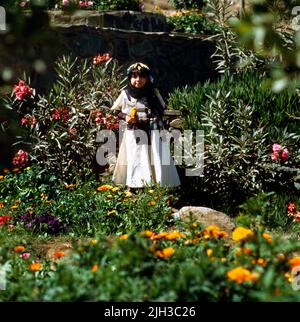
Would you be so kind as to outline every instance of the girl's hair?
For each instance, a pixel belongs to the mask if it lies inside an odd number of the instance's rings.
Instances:
[[[128,70],[127,68],[127,73],[128,79],[130,79],[134,71],[135,72],[139,73],[141,76],[145,77],[148,77],[151,84],[152,83],[153,85],[154,79],[150,69],[146,64],[139,62],[138,62],[129,66]]]

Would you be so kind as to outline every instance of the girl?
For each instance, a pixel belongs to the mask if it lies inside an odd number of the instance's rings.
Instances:
[[[150,70],[148,66],[142,63],[134,63],[127,69],[128,83],[111,108],[118,117],[126,122],[126,127],[121,144],[117,161],[113,176],[113,180],[118,184],[125,184],[131,188],[140,188],[154,183],[158,183],[162,186],[167,186],[174,187],[180,185],[180,180],[172,157],[167,142],[162,141],[158,130],[163,129],[162,117],[165,104],[157,89],[153,88],[153,78]]]

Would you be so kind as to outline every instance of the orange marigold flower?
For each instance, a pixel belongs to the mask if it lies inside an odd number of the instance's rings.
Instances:
[[[14,247],[14,252],[21,252],[25,250],[25,247],[23,245],[19,245],[19,246]]]
[[[93,271],[91,272],[95,272],[98,271],[99,267],[99,266],[100,265],[94,264],[91,269]]]
[[[143,237],[147,237],[150,238],[154,233],[153,232],[149,230],[146,230],[142,232],[139,234]]]
[[[0,201],[0,208],[4,208],[4,202]]]
[[[2,175],[0,175],[0,180],[3,180],[4,178],[4,176]]]
[[[2,171],[4,172],[2,173],[6,173],[5,174],[9,172],[9,169],[8,168],[4,168]]]
[[[168,234],[167,232],[160,232],[162,233],[151,234],[153,235],[149,238],[152,240],[162,239],[166,237]]]
[[[58,251],[53,253],[53,257],[59,259],[65,256],[65,252],[61,251]]]
[[[233,231],[232,235],[232,239],[235,241],[239,242],[243,241],[247,241],[251,239],[254,235],[254,233],[249,229],[242,227],[238,227]]]
[[[21,170],[18,168],[13,168],[12,170],[13,172],[17,172]]]
[[[113,189],[114,188],[110,185],[102,185],[98,187],[97,190],[98,191],[104,191]]]
[[[128,238],[128,234],[122,234],[124,235],[120,235],[119,238],[120,240],[124,240]]]
[[[289,262],[288,260],[291,269],[295,267],[300,266],[300,257],[296,257],[289,259]]]
[[[251,273],[248,269],[242,268],[244,267],[239,266],[227,272],[227,278],[232,281],[239,283],[239,284],[244,282],[246,281],[250,281],[254,282],[257,281],[258,277],[258,274],[254,273]]]
[[[92,239],[94,240],[91,240],[92,245],[93,244],[97,244],[97,240],[96,239]]]
[[[250,255],[252,251],[251,248],[247,247],[243,247],[243,248],[240,247],[236,249],[236,251],[235,255],[238,256],[239,256],[243,254],[248,255]]]
[[[168,240],[175,240],[181,237],[185,237],[185,234],[182,233],[176,230],[173,231],[167,234],[165,238]]]
[[[43,265],[41,263],[37,262],[33,262],[30,266],[30,270],[33,271],[37,271],[41,270]]]
[[[169,247],[165,248],[161,250],[156,251],[155,255],[162,258],[169,257],[173,255],[175,251],[172,247]]]
[[[19,207],[16,205],[14,205],[9,208],[11,209],[17,209]]]
[[[272,239],[270,235],[271,234],[269,234],[265,232],[262,234],[262,237],[266,239],[268,241],[266,242],[272,243]]]
[[[21,200],[16,200],[15,203],[20,204],[21,202]]]
[[[152,206],[156,205],[156,202],[153,198],[148,204],[148,206]]]

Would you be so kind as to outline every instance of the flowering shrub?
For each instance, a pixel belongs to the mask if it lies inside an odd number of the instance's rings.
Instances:
[[[289,119],[284,111],[293,115],[298,109],[299,100],[298,96],[287,91],[282,92],[276,95],[269,90],[264,89],[258,79],[262,80],[262,76],[250,72],[233,76],[224,75],[216,82],[208,82],[203,85],[182,89],[175,90],[170,96],[168,104],[171,108],[180,109],[183,116],[185,130],[204,130],[204,169],[202,178],[189,178],[184,182],[189,188],[192,184],[194,189],[188,189],[186,196],[183,188],[183,196],[185,200],[194,196],[193,202],[199,203],[199,199],[205,204],[215,209],[219,207],[226,212],[236,212],[235,205],[240,205],[249,197],[261,191],[272,191],[288,193],[295,193],[297,190],[299,162],[299,144],[300,138],[299,125],[294,121]],[[273,158],[279,159],[275,163],[269,150],[273,142],[281,142],[280,149],[278,144],[274,145]]]
[[[96,166],[96,151],[100,143],[96,144],[96,133],[102,129],[111,129],[117,131],[118,127],[118,119],[110,114],[109,110],[118,95],[121,80],[116,61],[111,58],[109,54],[101,54],[90,60],[81,60],[77,58],[63,57],[56,63],[57,80],[48,96],[39,96],[32,100],[28,93],[35,92],[24,83],[20,88],[20,84],[15,87],[11,98],[6,98],[6,104],[16,110],[20,118],[20,126],[28,133],[23,137],[23,141],[28,143],[32,146],[31,151],[32,161],[40,164],[58,177],[69,181],[78,175],[90,173]],[[28,158],[28,154],[20,150],[14,160],[14,164],[24,166]]]

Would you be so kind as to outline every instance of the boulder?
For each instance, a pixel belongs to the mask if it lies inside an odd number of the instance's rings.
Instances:
[[[193,221],[201,224],[205,227],[210,225],[219,226],[221,230],[225,231],[230,234],[235,227],[234,220],[224,213],[215,210],[210,208],[203,207],[189,206],[185,206],[178,211],[172,214],[174,219],[180,219],[188,223],[191,217]]]

